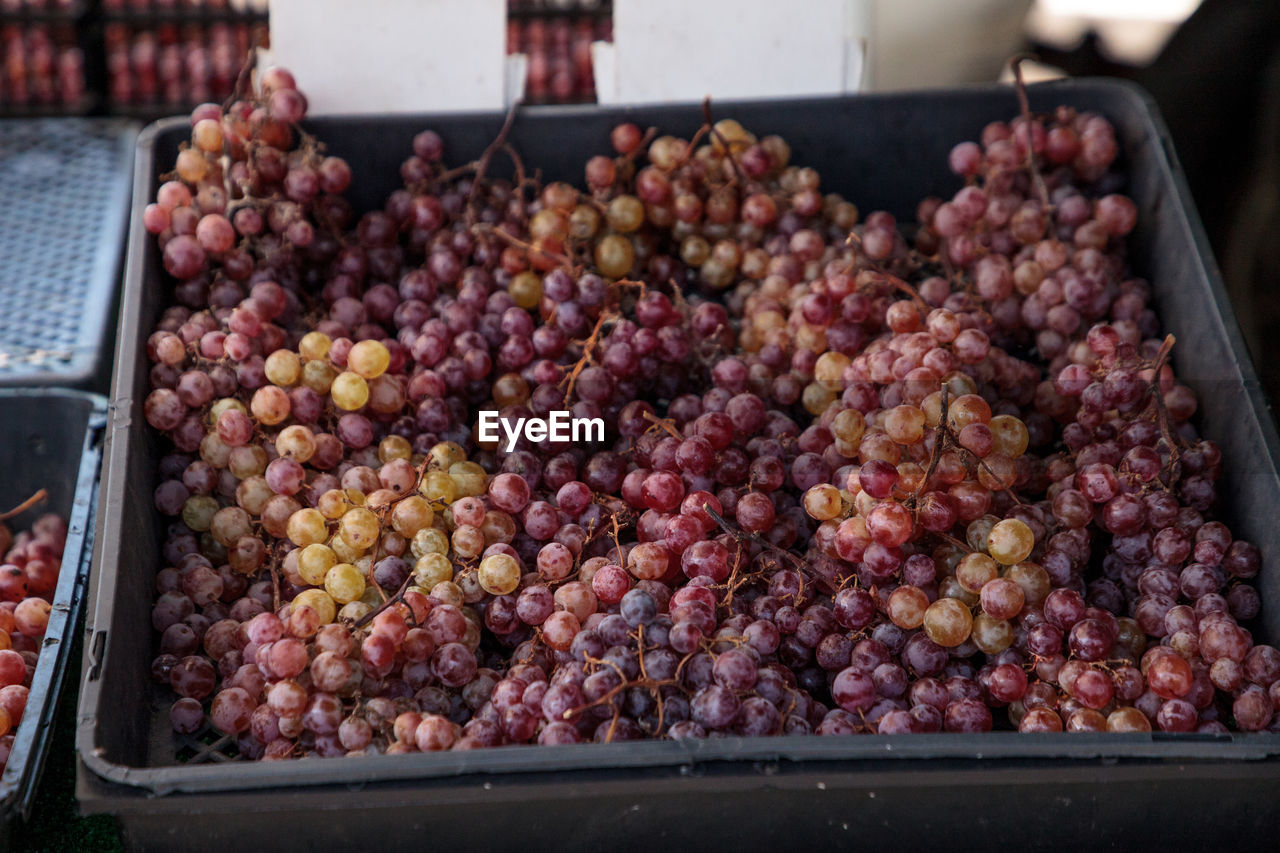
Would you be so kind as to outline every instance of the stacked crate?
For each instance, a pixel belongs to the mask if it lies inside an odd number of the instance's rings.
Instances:
[[[96,104],[87,85],[85,52],[83,42],[87,19],[88,5],[82,0],[1,0],[0,5],[0,117],[26,115],[73,115],[87,112]]]
[[[523,53],[529,58],[524,101],[529,104],[594,102],[596,97],[590,44],[595,41],[612,41],[612,5],[606,0],[508,0],[507,49],[508,54]]]

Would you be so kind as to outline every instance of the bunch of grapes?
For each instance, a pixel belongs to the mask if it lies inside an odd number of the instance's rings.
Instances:
[[[0,516],[0,619],[0,770],[7,763],[14,739],[14,732],[22,720],[43,637],[46,632],[68,532],[65,520],[53,513],[42,515],[33,522],[29,530],[22,530],[15,535],[3,521],[40,502],[45,497],[42,490],[16,508]]]
[[[924,199],[914,229],[821,190],[818,173],[793,164],[786,141],[712,118],[689,140],[622,124],[612,134],[613,153],[586,162],[584,188],[533,180],[503,132],[476,161],[449,168],[440,135],[420,132],[383,207],[357,216],[344,197],[352,170],[298,126],[307,105],[287,71],[267,69],[228,106],[195,109],[191,140],[145,215],[176,288],[146,351],[153,364],[145,417],[174,447],[161,461],[154,503],[171,521],[156,582],[154,679],[175,693],[171,723],[183,735],[214,729],[247,758],[433,751],[513,744],[746,735],[1030,731],[1257,730],[1280,725],[1280,651],[1251,641],[1261,554],[1212,517],[1221,453],[1191,426],[1196,401],[1174,378],[1144,282],[1129,275],[1123,245],[1137,214],[1118,188],[1115,135],[1104,118],[1067,109],[992,125],[949,156],[964,185],[950,200]],[[562,411],[604,424],[583,440],[481,434],[481,411],[513,423]],[[515,162],[511,180],[489,174],[497,157]]]

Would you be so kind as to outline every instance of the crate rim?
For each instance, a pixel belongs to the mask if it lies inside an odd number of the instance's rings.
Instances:
[[[93,627],[109,624],[113,606],[99,588],[85,625],[95,642],[86,643],[77,742],[83,768],[97,777],[97,783],[144,790],[150,795],[251,791],[288,785],[310,789],[341,784],[359,786],[424,779],[481,777],[496,774],[533,774],[553,770],[676,768],[723,763],[743,765],[791,761],[818,762],[828,765],[878,759],[905,760],[904,768],[929,759],[974,762],[1038,759],[1064,766],[1073,762],[1179,761],[1193,767],[1261,761],[1280,765],[1280,734],[1172,735],[1164,734],[1028,734],[992,731],[979,736],[952,734],[828,738],[812,736],[540,746],[531,751],[514,745],[454,754],[353,757],[323,765],[333,771],[323,775],[297,773],[298,768],[316,766],[313,760],[136,766],[108,761],[95,746],[99,684],[88,677],[100,665],[105,633]],[[1261,430],[1267,455],[1265,474],[1276,477],[1280,439],[1245,345],[1168,131],[1150,94],[1132,81],[1109,78],[1078,78],[1034,83],[1028,89],[1069,100],[1075,94],[1114,91],[1141,113],[1147,132],[1155,134],[1154,157],[1171,178],[1180,226],[1190,238],[1219,315],[1213,322],[1229,346]],[[142,298],[144,263],[149,237],[141,227],[141,212],[150,193],[153,149],[159,136],[189,122],[185,116],[173,116],[150,123],[138,136],[134,172],[134,198],[112,395],[113,433],[129,425],[132,396],[125,394],[139,347],[138,315],[129,308]],[[773,103],[830,108],[852,101],[926,100],[939,95],[976,98],[1013,91],[1009,84],[983,83],[901,92],[713,102],[713,110],[727,117],[738,107],[759,107]],[[527,108],[535,116],[617,115],[620,119],[656,111],[700,109],[700,105],[686,102],[673,104],[536,106]],[[122,488],[128,442],[110,442],[104,458],[102,518],[104,532],[114,528],[107,518],[120,508],[112,487]],[[303,123],[334,124],[380,118],[428,123],[454,118],[502,121],[501,112],[454,111],[366,116],[338,115],[316,117]]]
[[[0,373],[0,387],[12,389],[61,386],[75,388],[88,387],[107,363],[114,365],[111,354],[106,348],[112,316],[111,309],[120,290],[120,277],[124,264],[123,251],[133,207],[135,157],[141,123],[128,117],[89,115],[93,107],[92,96],[84,109],[74,114],[37,114],[0,117],[1,122],[56,122],[101,129],[114,137],[113,161],[118,169],[127,172],[118,183],[131,191],[127,193],[116,187],[116,202],[104,209],[102,226],[95,248],[96,261],[93,276],[80,307],[82,318],[78,341],[70,359],[64,364],[56,366],[39,365],[27,370],[14,370]]]
[[[48,635],[54,639],[42,643],[30,693],[37,700],[30,704],[14,734],[14,745],[11,760],[0,780],[0,823],[29,816],[47,753],[52,713],[63,691],[73,636],[87,591],[95,527],[97,487],[108,408],[106,396],[81,390],[53,387],[49,388],[0,388],[0,400],[62,400],[86,403],[88,408],[70,510],[68,514],[68,537],[58,583],[54,590]],[[74,555],[74,571],[70,571],[67,558]]]

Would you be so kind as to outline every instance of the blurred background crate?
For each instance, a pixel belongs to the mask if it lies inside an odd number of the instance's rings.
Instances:
[[[131,189],[132,149],[138,126],[125,119],[99,118],[31,118],[0,121],[0,288],[0,386],[61,385],[106,388],[109,373],[115,302]]]

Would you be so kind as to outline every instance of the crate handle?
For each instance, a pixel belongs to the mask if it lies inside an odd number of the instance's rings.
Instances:
[[[90,666],[86,679],[90,682],[98,680],[101,674],[101,670],[104,657],[107,635],[107,631],[97,631],[94,635],[88,654]]]

